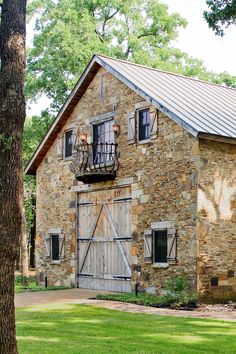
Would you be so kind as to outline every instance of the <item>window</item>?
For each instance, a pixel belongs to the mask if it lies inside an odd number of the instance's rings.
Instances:
[[[65,132],[65,158],[71,157],[72,156],[73,142],[72,134],[72,130],[70,130]]]
[[[167,263],[167,246],[168,248],[167,241],[167,230],[157,230],[153,232],[153,243],[154,247],[153,252],[154,260],[153,258],[154,263]]]
[[[51,236],[51,260],[54,261],[59,261],[59,235],[55,234],[54,234],[52,235]]]
[[[112,130],[112,126],[114,123],[113,119],[93,126],[93,139],[94,143],[93,154],[93,160],[94,164],[99,163],[103,163],[107,161],[111,160],[114,154],[114,142],[114,133]]]
[[[138,111],[138,135],[139,141],[147,140],[150,139],[150,114],[149,109],[146,109]]]

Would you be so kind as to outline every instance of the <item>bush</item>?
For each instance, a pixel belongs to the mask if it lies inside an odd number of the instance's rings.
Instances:
[[[191,286],[190,282],[187,278],[183,276],[178,276],[180,277],[174,277],[166,281],[164,289],[165,289],[166,293],[165,297],[167,301],[170,305],[172,307],[177,308],[185,306],[186,307],[196,307],[197,305],[198,299],[198,295],[191,292]]]
[[[32,283],[30,282],[35,282],[35,276],[31,276],[27,277],[22,275],[19,275],[15,276],[15,284],[25,286],[27,284]]]
[[[176,277],[167,281],[164,289],[167,293],[164,295],[157,295],[145,293],[141,293],[136,296],[133,293],[111,294],[102,295],[100,294],[95,297],[100,300],[106,300],[126,302],[130,303],[134,303],[140,305],[156,307],[182,308],[193,308],[197,306],[198,298],[197,294],[192,294],[190,288],[191,290],[190,282],[184,277]]]

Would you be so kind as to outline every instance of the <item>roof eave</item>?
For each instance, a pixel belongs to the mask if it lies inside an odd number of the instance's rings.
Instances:
[[[203,132],[199,132],[197,136],[197,138],[205,140],[209,140],[219,142],[227,143],[232,144],[236,144],[236,137],[222,136],[214,134],[207,133]]]

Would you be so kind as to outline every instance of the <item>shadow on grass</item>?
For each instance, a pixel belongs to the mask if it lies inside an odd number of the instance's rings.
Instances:
[[[177,354],[200,353],[236,353],[236,344],[232,337],[236,334],[236,324],[228,322],[183,318],[122,312],[84,305],[64,304],[57,303],[30,308],[23,308],[17,309],[17,329],[19,349],[20,354],[37,353],[52,353],[62,354],[86,353],[156,353],[165,354],[173,353]]]

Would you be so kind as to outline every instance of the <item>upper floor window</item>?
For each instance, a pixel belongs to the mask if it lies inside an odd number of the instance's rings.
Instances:
[[[71,157],[72,156],[73,142],[72,134],[72,130],[70,130],[65,132],[65,158]]]
[[[112,125],[114,124],[114,120],[111,120],[104,122],[93,126],[93,139],[94,143],[93,158],[95,164],[111,160],[112,156],[113,153],[114,155],[114,133],[112,129]]]
[[[138,140],[141,141],[150,139],[150,116],[149,109],[138,110]]]

